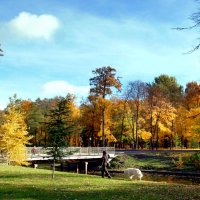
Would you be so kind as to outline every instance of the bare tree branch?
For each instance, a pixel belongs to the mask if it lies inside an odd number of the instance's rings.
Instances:
[[[196,12],[191,15],[190,20],[192,20],[194,25],[186,27],[182,27],[172,28],[173,29],[182,31],[183,30],[190,30],[196,28],[200,28],[200,8],[198,8],[197,12]],[[189,51],[185,53],[182,54],[190,54],[198,50],[199,50],[200,46],[200,41],[198,44]],[[200,4],[200,1],[198,0],[194,0],[198,3],[198,7],[200,7],[199,2]]]
[[[190,118],[194,119],[200,115],[200,113],[187,117]]]
[[[186,27],[181,27],[173,28],[171,29],[180,30],[187,30],[195,28],[199,26],[200,25],[200,21],[198,22],[192,26]]]
[[[199,44],[194,47],[194,48],[189,51],[185,53],[182,54],[190,54],[199,49],[200,47],[200,42]]]
[[[3,51],[0,47],[0,56],[3,56]],[[0,46],[1,46],[1,45],[0,44]]]

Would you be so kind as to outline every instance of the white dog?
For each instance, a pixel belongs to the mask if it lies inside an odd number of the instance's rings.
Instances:
[[[140,169],[136,168],[129,168],[125,170],[124,169],[124,174],[127,174],[131,180],[132,178],[133,180],[133,178],[141,180],[143,176],[142,171],[141,173]]]

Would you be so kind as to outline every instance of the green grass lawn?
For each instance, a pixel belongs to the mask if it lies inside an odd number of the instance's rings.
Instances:
[[[171,200],[175,199],[186,200],[200,200],[200,186],[195,185],[168,184],[164,182],[134,181],[131,181],[127,179],[119,178],[108,179],[97,176],[62,172],[56,172],[54,180],[51,180],[51,171],[49,170],[27,168],[23,167],[4,166],[0,165],[0,199],[5,200],[22,200],[20,199],[29,200],[61,200],[59,199],[68,200],[113,200],[127,200],[131,199],[140,200],[158,200],[156,199],[165,200]]]

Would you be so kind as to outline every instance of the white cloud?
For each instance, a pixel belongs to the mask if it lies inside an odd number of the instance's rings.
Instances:
[[[11,20],[8,24],[9,27],[11,31],[16,33],[20,36],[22,36],[31,39],[39,39],[39,38],[47,40],[51,39],[56,30],[59,28],[60,24],[59,20],[54,16],[52,15],[42,14],[44,15],[37,15],[26,12],[20,12],[18,16]]]
[[[67,93],[70,93],[76,95],[78,97],[86,97],[88,94],[89,90],[89,86],[80,86],[70,85],[68,82],[64,81],[53,81],[45,83],[42,87],[43,91],[43,95],[46,96],[50,97],[59,96],[66,96]]]

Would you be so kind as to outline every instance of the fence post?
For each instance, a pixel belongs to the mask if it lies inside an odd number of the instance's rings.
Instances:
[[[88,162],[85,162],[85,174],[87,174]]]
[[[79,172],[79,168],[77,163],[77,175]]]

